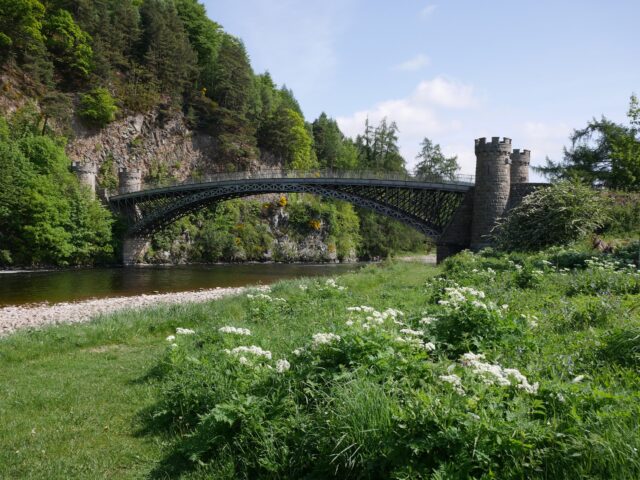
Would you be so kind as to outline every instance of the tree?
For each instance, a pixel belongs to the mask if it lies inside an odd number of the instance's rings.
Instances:
[[[215,86],[215,69],[219,52],[224,35],[220,26],[216,23],[207,17],[205,7],[196,0],[175,0],[177,11],[184,24],[184,28],[188,34],[190,42],[197,54],[197,60],[199,72],[199,84],[200,88],[205,88],[207,92],[212,92]]]
[[[460,168],[457,162],[457,156],[449,157],[445,157],[442,152],[439,144],[435,144],[429,139],[425,137],[421,144],[421,150],[415,159],[420,159],[415,168],[415,175],[425,179],[442,180],[446,180],[450,181],[454,180],[456,173]]]
[[[82,95],[80,103],[80,108],[79,113],[82,118],[101,127],[114,120],[118,109],[113,98],[107,89],[99,87],[86,94]]]
[[[67,76],[86,78],[90,73],[92,66],[93,51],[90,45],[91,37],[78,26],[69,12],[61,9],[46,18],[43,30],[46,36],[46,46],[53,56],[56,64],[60,71]]]
[[[317,159],[312,148],[313,141],[305,125],[304,120],[300,114],[288,108],[283,104],[272,116],[262,133],[263,143],[264,148],[281,160],[286,168],[295,169],[310,169],[317,167]]]
[[[399,152],[398,141],[398,128],[395,122],[387,123],[387,119],[383,118],[378,127],[372,128],[367,118],[365,125],[365,131],[363,135],[358,135],[356,139],[356,145],[359,151],[359,164],[361,168],[376,171],[386,171],[405,172],[405,161]]]
[[[42,43],[44,39],[41,31],[45,12],[45,8],[43,4],[37,0],[0,0],[0,58],[6,58],[9,52],[13,51],[22,59],[26,51],[37,49]]]
[[[546,166],[534,168],[553,181],[565,179],[578,179],[592,185],[624,190],[640,190],[640,110],[637,97],[632,94],[628,114],[630,125],[617,124],[603,117],[599,120],[594,119],[583,129],[575,130],[571,136],[571,149],[564,148],[564,160],[556,163],[547,157]]]
[[[319,165],[323,168],[346,170],[357,168],[357,150],[352,142],[346,139],[340,130],[335,120],[329,117],[324,112],[312,123],[312,129],[314,141],[314,147]]]
[[[141,7],[141,15],[144,32],[142,43],[144,48],[144,58],[146,66],[154,75],[158,82],[161,91],[168,93],[174,98],[178,98],[193,83],[193,78],[196,71],[196,55],[191,46],[182,22],[172,2],[166,2],[159,0],[146,0]]]
[[[247,109],[253,81],[253,74],[246,50],[243,43],[239,40],[225,33],[223,38],[213,76],[213,89],[207,94],[222,107],[235,111],[244,115]]]

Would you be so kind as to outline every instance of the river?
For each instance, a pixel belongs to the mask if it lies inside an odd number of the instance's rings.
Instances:
[[[53,303],[70,302],[89,299],[159,293],[178,292],[219,287],[235,287],[262,284],[269,284],[279,280],[302,277],[336,275],[361,268],[362,264],[234,264],[224,265],[150,266],[123,268],[102,268],[20,272],[12,273],[0,272],[0,307],[11,305],[21,305],[45,302]]]

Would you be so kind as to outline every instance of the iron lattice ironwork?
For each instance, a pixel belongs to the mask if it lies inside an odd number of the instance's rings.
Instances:
[[[440,179],[417,179],[413,177],[393,178],[370,175],[338,175],[334,172],[330,175],[314,172],[313,176],[294,172],[276,175],[266,175],[262,171],[259,175],[244,175],[233,178],[224,177],[197,182],[191,181],[171,186],[147,188],[137,191],[111,197],[109,201],[113,209],[119,212],[129,222],[128,237],[147,237],[183,216],[202,208],[230,199],[270,193],[307,193],[349,202],[357,206],[369,209],[398,220],[435,239],[442,234],[462,202],[465,194],[474,185],[469,178],[445,182]]]

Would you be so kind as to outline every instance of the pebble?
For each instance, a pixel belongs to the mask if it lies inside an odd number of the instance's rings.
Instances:
[[[155,306],[188,303],[199,303],[219,299],[227,296],[240,294],[247,290],[247,287],[231,288],[218,288],[193,291],[123,297],[95,299],[70,303],[66,302],[54,304],[41,304],[33,306],[11,306],[0,308],[0,337],[8,335],[20,329],[29,328],[36,328],[48,325],[86,322],[99,315],[107,314],[121,310],[134,309],[140,309]],[[267,290],[269,287],[258,287],[258,290]]]

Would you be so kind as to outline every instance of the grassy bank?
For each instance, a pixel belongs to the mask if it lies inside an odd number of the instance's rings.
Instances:
[[[585,253],[562,249],[534,256],[460,255],[441,268],[409,262],[372,267],[331,280],[304,280],[278,283],[269,294],[116,315],[90,324],[17,334],[0,342],[0,412],[4,424],[0,434],[0,477],[17,478],[636,478],[640,475],[639,439],[640,389],[640,274],[623,262],[634,259],[634,250],[620,257],[592,260]]]
[[[41,331],[21,332],[0,340],[0,419],[0,478],[145,478],[169,451],[170,435],[145,433],[146,412],[157,400],[159,384],[154,368],[166,351],[166,337],[178,327],[199,329],[206,324],[212,327],[245,321],[244,300],[224,299],[206,304],[167,307],[119,314],[87,324],[49,328]],[[397,287],[418,288],[435,269],[429,266],[406,264],[386,272],[374,266],[362,274],[340,277],[361,298],[370,300],[382,294],[391,276],[403,276]],[[280,338],[283,343],[300,341],[325,322],[325,317],[316,317],[312,322],[297,322],[295,328],[267,324],[263,328],[270,338]],[[298,291],[297,282],[284,282],[280,288]],[[341,307],[334,306],[336,319],[343,313]]]

